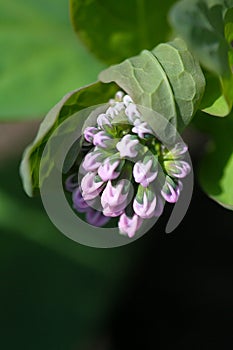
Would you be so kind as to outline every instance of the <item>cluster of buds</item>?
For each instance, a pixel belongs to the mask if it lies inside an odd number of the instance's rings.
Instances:
[[[109,101],[109,105],[105,112],[97,116],[96,125],[85,128],[83,144],[87,150],[79,169],[76,173],[67,179],[66,184],[67,191],[72,192],[73,206],[76,211],[86,213],[86,221],[95,226],[103,226],[112,218],[118,218],[119,233],[132,238],[140,228],[144,220],[161,216],[165,202],[175,203],[179,198],[182,187],[181,179],[188,175],[191,166],[183,159],[188,147],[183,143],[179,142],[169,149],[162,144],[148,124],[144,121],[140,112],[130,96],[120,91]],[[83,175],[78,182],[78,173]]]

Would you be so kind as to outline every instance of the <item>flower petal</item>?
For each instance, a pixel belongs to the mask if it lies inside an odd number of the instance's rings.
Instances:
[[[121,234],[126,235],[130,238],[131,238],[135,235],[137,231],[140,227],[143,221],[138,215],[134,214],[135,215],[131,218],[129,217],[124,213],[122,213],[118,222],[118,224],[119,230]]]

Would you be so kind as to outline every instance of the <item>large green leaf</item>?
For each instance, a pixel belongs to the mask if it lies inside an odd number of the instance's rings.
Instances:
[[[74,27],[79,37],[93,53],[107,63],[117,63],[129,57],[139,53],[142,49],[152,49],[155,45],[168,39],[169,27],[166,19],[168,11],[174,0],[163,0],[162,2],[147,0],[120,0],[116,1],[102,0],[71,0],[71,16]]]
[[[62,100],[52,108],[43,121],[40,126],[40,128],[36,137],[32,144],[28,146],[24,153],[20,168],[20,172],[23,180],[24,189],[29,196],[32,196],[35,190],[39,189],[39,172],[40,162],[47,140],[60,124],[69,117],[75,113],[85,108],[107,102],[114,94],[118,88],[115,84],[105,84],[98,82],[71,92],[64,96]],[[54,165],[50,162],[49,162],[50,166]],[[47,168],[47,172],[51,171]]]
[[[176,32],[184,39],[200,61],[203,66],[208,70],[219,77],[220,90],[218,87],[218,94],[214,93],[216,98],[213,100],[213,89],[211,84],[207,84],[204,100],[204,111],[210,114],[220,116],[225,116],[229,114],[232,108],[233,94],[232,57],[232,47],[230,44],[232,40],[232,16],[233,0],[183,0],[175,4],[170,13],[170,21]]]
[[[208,195],[220,204],[225,207],[233,210],[233,136],[233,113],[223,119],[213,118],[209,121],[209,117],[201,115],[196,122],[199,128],[210,135],[210,142],[208,143],[207,152],[203,158],[200,165],[199,174],[200,182],[203,188]]]
[[[10,1],[2,1],[0,7],[0,45],[1,49],[0,62],[1,77],[0,82],[0,119],[34,118],[44,115],[66,92],[92,82],[96,79],[98,73],[104,66],[95,60],[76,39],[69,21],[69,9],[68,0],[37,1],[33,0],[12,0]]]
[[[161,44],[151,51],[144,50],[140,55],[128,59],[117,65],[112,66],[100,73],[99,77],[102,82],[110,82],[114,81],[130,95],[136,103],[152,109],[160,113],[180,131],[190,122],[198,106],[204,91],[205,81],[203,74],[198,63],[188,50],[184,42],[180,39],[175,39],[174,41],[166,44]]]

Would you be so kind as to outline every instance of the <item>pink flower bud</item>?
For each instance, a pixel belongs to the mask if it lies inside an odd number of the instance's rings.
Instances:
[[[124,96],[124,92],[122,91],[117,91],[115,95],[115,100],[118,101],[122,101],[122,100]]]
[[[96,182],[95,180],[96,174],[95,172],[88,172],[82,179],[81,183],[82,195],[85,201],[91,200],[98,196],[102,189],[104,183],[101,181]]]
[[[97,123],[100,128],[104,128],[105,125],[112,127],[111,122],[111,117],[105,114],[100,114],[97,119]]]
[[[139,140],[135,137],[131,135],[126,135],[117,143],[116,147],[119,152],[121,157],[128,157],[133,158],[137,156],[138,152],[137,148],[135,147],[139,144]]]
[[[147,187],[150,183],[154,181],[157,176],[158,171],[151,171],[151,169],[153,165],[153,161],[154,160],[150,159],[145,163],[141,161],[136,162],[134,166],[133,171],[134,178],[136,182],[141,184],[143,187]]]
[[[114,107],[114,105],[110,106],[106,111],[106,115],[110,117],[112,120],[118,113],[118,112]],[[114,103],[115,105],[115,100]]]
[[[128,217],[124,212],[120,217],[118,224],[119,230],[121,234],[126,235],[130,238],[132,238],[140,227],[143,221],[138,215],[134,214],[134,215],[132,218]]]
[[[174,203],[178,201],[180,194],[181,191],[183,187],[182,183],[179,179],[178,182],[173,181],[169,176],[166,176],[165,184],[164,185],[161,191],[161,193],[163,197],[166,201],[170,203]]]
[[[133,103],[133,102],[132,98],[128,95],[126,95],[123,97],[123,101],[126,107],[131,103]]]
[[[100,164],[100,166],[98,170],[98,174],[103,181],[106,181],[115,179],[119,176],[120,172],[115,171],[118,166],[120,162],[119,160],[115,160],[113,163],[108,157],[101,166]]]
[[[142,218],[144,219],[148,219],[154,217],[152,216],[157,216],[155,215],[156,211],[156,207],[157,201],[155,193],[151,201],[149,201],[147,193],[144,191],[142,202],[142,203],[139,202],[136,196],[133,203],[133,208],[136,214]]]
[[[134,127],[132,128],[132,132],[137,133],[140,138],[144,138],[144,135],[150,133],[148,134],[153,134],[153,131],[151,130],[146,122],[141,122],[140,119],[136,119],[134,123]]]
[[[175,160],[164,161],[164,166],[168,175],[172,177],[179,178],[183,178],[187,176],[190,173],[191,169],[190,165],[185,161]]]
[[[125,114],[128,118],[129,122],[133,123],[133,125],[136,120],[137,119],[141,117],[141,116],[138,110],[137,109],[136,105],[133,103],[128,103],[128,104],[125,110]]]
[[[95,134],[93,139],[93,143],[95,146],[99,146],[105,148],[107,147],[105,143],[106,140],[110,140],[111,139],[110,136],[109,136],[103,131],[99,131],[99,132]]]
[[[120,180],[117,184],[116,186],[113,186],[110,180],[109,180],[102,194],[101,199],[101,203],[103,207],[103,214],[107,216],[111,216],[113,217],[118,216],[122,213],[125,208],[127,204],[127,199],[128,193],[123,193],[124,190],[126,185],[126,180]]]
[[[98,131],[98,129],[94,127],[87,127],[86,129],[85,127],[84,133],[84,137],[88,143],[89,142],[92,143],[93,141],[93,139],[95,135]]]
[[[89,152],[85,157],[83,161],[82,166],[86,171],[94,171],[98,169],[101,164],[101,161],[98,161],[98,157],[100,156],[100,153],[96,152]]]

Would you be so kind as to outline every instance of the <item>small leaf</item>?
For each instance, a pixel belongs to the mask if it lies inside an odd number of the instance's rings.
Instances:
[[[201,123],[201,129],[209,134],[210,134],[211,139],[208,145],[207,153],[203,158],[200,165],[199,175],[200,183],[206,193],[213,199],[221,205],[229,209],[233,210],[233,137],[232,139],[233,131],[233,113],[223,119],[213,118],[210,120],[205,119],[205,122],[203,123],[204,118],[209,118],[206,116],[200,116],[202,120]]]
[[[20,171],[25,191],[31,197],[39,187],[39,172],[40,162],[47,140],[60,124],[69,117],[75,113],[85,108],[107,102],[115,93],[119,88],[114,84],[105,84],[98,82],[69,93],[63,97],[63,99],[56,105],[53,108],[47,115],[41,124],[37,135],[32,144],[25,150],[20,167]],[[43,170],[44,176],[50,172],[50,167],[54,166],[49,162],[43,162],[43,164],[49,164],[49,168]]]
[[[226,116],[230,113],[231,109],[228,102],[227,102],[225,97],[222,92],[222,88],[221,83],[218,77],[210,73],[206,72],[205,76],[206,80],[206,87],[204,95],[201,104],[200,108],[202,111],[211,115],[222,117]]]
[[[177,39],[172,42],[158,45],[152,52],[145,50],[139,55],[126,60],[118,65],[114,65],[100,73],[99,79],[104,82],[115,82],[129,94],[137,104],[150,108],[161,114],[180,131],[190,122],[198,106],[204,91],[205,81],[203,74],[198,63],[187,49],[185,44],[181,39]]]
[[[90,50],[98,57],[109,64],[118,63],[127,58],[137,54],[144,49],[151,49],[157,44],[166,40],[170,30],[166,19],[168,10],[175,0],[167,0],[160,3],[158,8],[157,1],[145,0],[121,0],[115,1],[103,0],[99,1],[91,0],[71,0],[71,17],[74,28],[79,37]]]
[[[222,95],[220,95],[219,98],[217,98],[211,106],[204,109],[202,110],[207,113],[215,116],[224,117],[228,115],[230,111],[229,106],[226,101],[225,97]]]
[[[41,117],[68,91],[72,90],[96,80],[97,75],[104,66],[93,58],[76,39],[69,21],[69,8],[67,0],[40,1],[34,0],[1,1],[0,22],[0,45],[1,49],[0,62],[1,79],[0,84],[0,119],[28,119]]]

